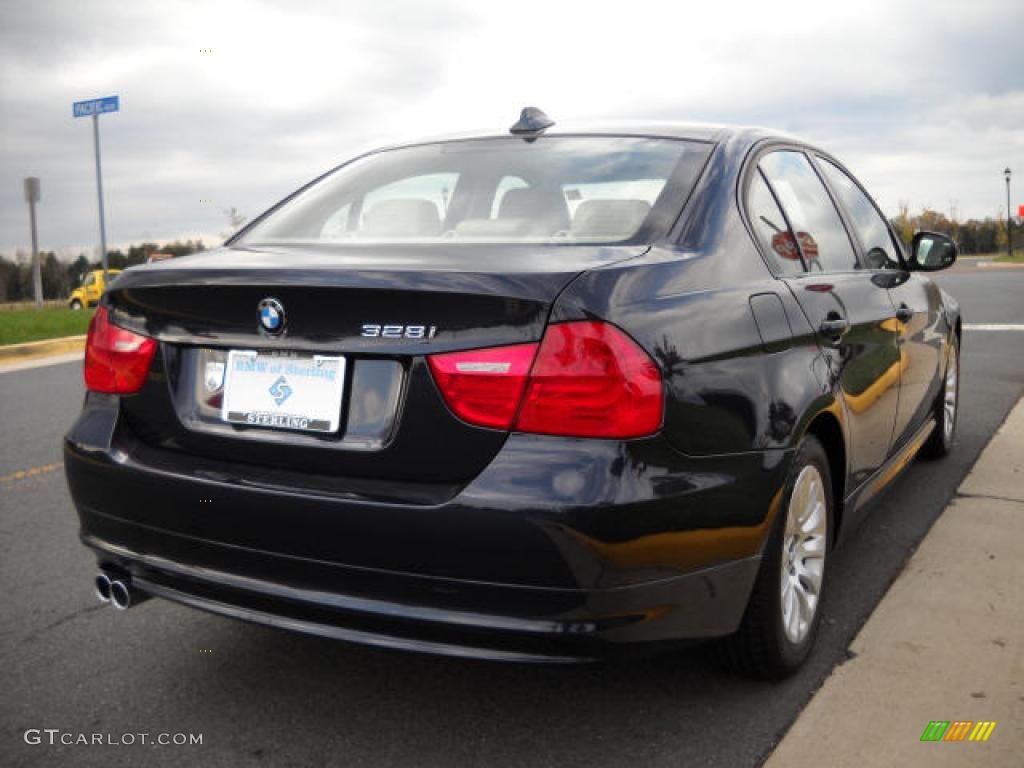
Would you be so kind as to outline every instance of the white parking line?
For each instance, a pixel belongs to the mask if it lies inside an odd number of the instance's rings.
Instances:
[[[0,374],[60,364],[82,360],[84,356],[84,352],[72,352],[63,354],[50,356],[38,359],[0,365]]]
[[[962,326],[963,330],[976,331],[1024,331],[1024,324],[965,324]]]

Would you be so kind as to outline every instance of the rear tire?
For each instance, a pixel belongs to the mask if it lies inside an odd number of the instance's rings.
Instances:
[[[82,308],[82,304],[79,300],[75,299],[70,304],[70,309],[74,311],[80,311]]]
[[[765,679],[779,679],[792,674],[802,665],[813,647],[821,614],[820,607],[827,571],[825,567],[834,518],[832,492],[828,458],[822,444],[811,434],[803,438],[794,457],[782,499],[765,548],[757,578],[739,630],[719,643],[720,658],[728,668],[747,676]]]
[[[922,447],[920,453],[924,458],[940,458],[949,454],[952,450],[959,407],[960,371],[959,362],[959,343],[955,335],[948,346],[947,363],[944,378],[935,404],[934,415],[936,427]]]

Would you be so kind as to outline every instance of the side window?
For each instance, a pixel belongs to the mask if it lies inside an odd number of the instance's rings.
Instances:
[[[826,159],[819,158],[821,168],[850,218],[865,251],[865,266],[871,269],[897,269],[900,265],[888,226],[871,201],[858,185],[842,170]]]
[[[96,282],[96,273],[90,273],[87,277],[83,284],[84,287],[89,287],[93,286]]]
[[[798,274],[804,271],[794,237],[789,229],[774,197],[760,172],[755,173],[748,192],[747,203],[748,213],[758,238],[766,251],[771,255],[775,272],[779,274]]]
[[[836,272],[858,269],[855,251],[839,215],[823,183],[804,154],[796,151],[783,150],[771,153],[761,159],[759,165],[776,194],[791,224],[796,231],[796,236],[810,271]]]

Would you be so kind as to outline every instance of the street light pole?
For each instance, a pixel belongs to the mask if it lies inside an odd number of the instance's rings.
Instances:
[[[1007,191],[1007,251],[1008,257],[1012,260],[1013,253],[1012,242],[1012,221],[1011,198],[1010,189],[1011,173],[1011,169],[1007,167],[1004,171]]]
[[[41,275],[41,268],[39,255],[35,206],[40,199],[40,181],[38,177],[29,177],[24,180],[25,199],[29,206],[32,249],[32,273],[33,291],[36,309],[42,309],[43,303],[43,297]]]

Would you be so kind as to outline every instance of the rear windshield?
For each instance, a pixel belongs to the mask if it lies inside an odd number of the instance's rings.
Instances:
[[[531,143],[518,138],[477,139],[407,147],[370,154],[336,170],[291,199],[244,232],[238,242],[248,245],[294,243],[425,243],[448,242],[539,243],[592,243],[621,242],[655,237],[670,226],[697,179],[711,148],[708,144],[670,139],[598,136],[543,137]]]

